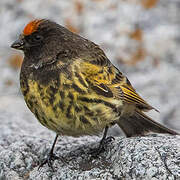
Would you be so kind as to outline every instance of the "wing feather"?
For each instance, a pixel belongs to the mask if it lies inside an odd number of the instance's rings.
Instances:
[[[92,61],[83,61],[81,68],[86,78],[90,84],[90,86],[97,94],[105,97],[114,98],[118,98],[124,102],[127,103],[135,104],[140,110],[147,111],[153,109],[157,110],[147,103],[135,90],[132,86],[129,80],[114,66],[111,63],[105,55],[103,53],[103,56],[98,56],[97,59],[93,59]]]

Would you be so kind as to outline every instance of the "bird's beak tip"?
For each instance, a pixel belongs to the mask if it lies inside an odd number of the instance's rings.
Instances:
[[[17,41],[16,39],[16,41],[12,43],[10,47],[15,49],[19,49],[18,50],[23,48],[24,42],[23,41],[18,39]]]

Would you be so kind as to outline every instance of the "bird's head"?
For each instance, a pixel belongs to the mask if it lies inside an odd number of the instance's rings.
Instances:
[[[27,61],[32,64],[38,64],[36,63],[43,64],[48,63],[54,61],[59,58],[61,61],[62,57],[71,57],[74,52],[76,52],[76,48],[77,46],[83,44],[81,43],[77,43],[78,39],[82,42],[81,37],[71,32],[67,29],[60,25],[52,21],[45,19],[36,19],[34,20],[29,22],[25,27],[19,37],[11,46],[13,48],[18,50],[22,50],[25,54],[25,59],[23,60]]]
[[[55,61],[63,61],[63,63],[70,62],[80,57],[90,57],[98,46],[86,39],[72,32],[60,25],[52,21],[45,19],[36,19],[31,21],[27,24],[17,40],[11,45],[12,48],[24,51],[25,57],[24,61],[30,64],[35,64],[36,67],[40,67],[39,64],[48,64]]]
[[[42,19],[36,19],[34,20],[29,22],[25,27],[23,31],[20,35],[18,39],[11,45],[12,48],[20,50],[26,51],[34,49],[41,48],[45,43],[49,42],[50,37],[52,37],[53,32],[55,32],[57,28],[57,24],[48,20]],[[55,35],[57,33],[54,33],[54,37]]]
[[[53,50],[53,52],[58,51],[69,50],[86,49],[86,46],[87,40],[74,33],[70,32],[69,30],[58,24],[52,21],[45,19],[37,19],[30,21],[25,27],[23,31],[20,35],[18,39],[11,45],[12,48],[24,51],[25,52],[30,50],[31,52],[35,50],[36,51],[38,50],[49,51],[49,52]]]

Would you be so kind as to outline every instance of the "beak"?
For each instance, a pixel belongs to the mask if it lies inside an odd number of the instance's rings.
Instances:
[[[18,49],[18,50],[22,50],[23,48],[24,43],[22,39],[19,39],[15,41],[11,46],[11,48]]]

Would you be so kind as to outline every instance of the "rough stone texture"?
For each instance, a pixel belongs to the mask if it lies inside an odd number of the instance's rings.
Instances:
[[[46,165],[38,171],[38,164],[43,161],[49,150],[52,144],[55,134],[40,125],[26,107],[22,98],[17,96],[0,97],[0,102],[4,105],[0,105],[0,180],[20,180],[29,179],[34,180],[45,179],[82,179],[109,179],[147,179],[180,179],[180,136],[153,135],[145,137],[136,137],[132,138],[116,137],[114,142],[107,144],[106,151],[100,155],[97,159],[92,158],[90,154],[91,149],[95,149],[100,141],[100,137],[91,136],[91,137],[86,136],[81,138],[63,137],[59,137],[59,141],[56,145],[55,152],[59,157],[63,157],[63,159],[55,160],[53,165],[55,170],[55,173]]]
[[[50,145],[49,141],[37,137],[18,135],[12,135],[0,140],[0,179],[18,180],[23,179],[30,179],[34,180],[45,179],[60,179],[64,180],[71,179],[109,179],[107,180],[116,179],[125,179],[129,180],[136,179],[151,179],[155,180],[173,179],[180,179],[180,136],[153,136],[129,138],[117,138],[112,142],[107,145],[105,152],[95,159],[91,157],[89,150],[98,146],[97,138],[92,137],[91,139],[86,137],[77,139],[64,137],[57,143],[55,151],[57,155],[64,159],[55,160],[53,165],[54,167],[54,172],[46,165],[39,170],[38,169],[38,165],[47,153]]]
[[[27,22],[34,18],[48,18],[54,20],[59,23],[95,42],[101,46],[111,61],[118,66],[120,70],[126,74],[133,85],[137,90],[149,103],[160,111],[160,115],[152,111],[151,116],[172,128],[180,129],[179,116],[178,116],[180,101],[179,99],[180,95],[180,64],[180,30],[180,1],[178,0],[88,0],[40,0],[36,1],[22,0],[0,0],[0,18],[1,16],[0,31],[1,38],[0,45],[0,96],[15,95],[19,94],[19,84],[18,80],[19,70],[12,67],[9,62],[11,58],[10,57],[20,53],[9,48],[10,45],[18,36]]]

